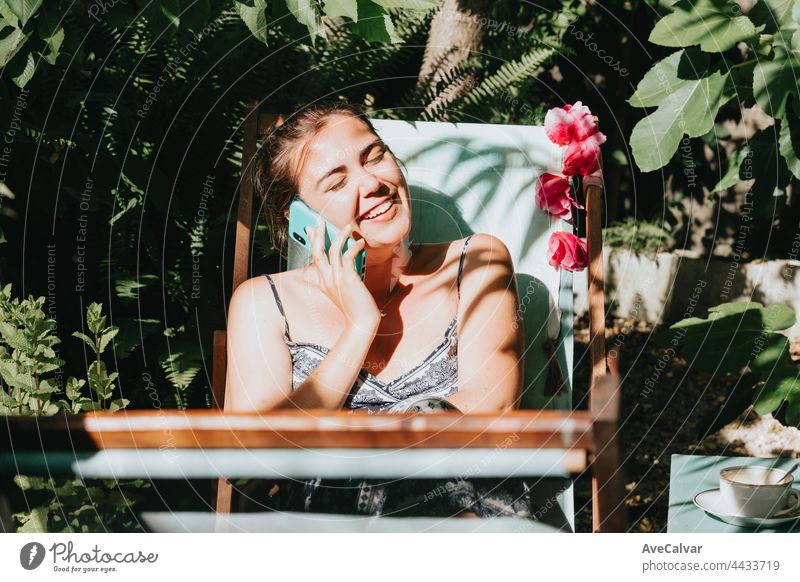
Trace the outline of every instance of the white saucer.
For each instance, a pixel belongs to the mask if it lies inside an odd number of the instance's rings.
[[[781,511],[782,515],[776,517],[762,518],[741,516],[736,514],[736,510],[732,508],[722,499],[719,487],[698,493],[693,500],[695,505],[715,517],[729,524],[742,527],[774,527],[800,519],[800,490],[790,489],[789,500]]]

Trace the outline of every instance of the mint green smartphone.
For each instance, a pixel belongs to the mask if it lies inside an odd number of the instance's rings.
[[[339,232],[337,228],[298,198],[295,198],[291,203],[289,209],[289,237],[304,248],[310,255],[311,251],[311,242],[304,228],[314,229],[320,217],[325,221],[325,240],[324,249],[327,254],[332,242]],[[366,251],[362,249],[356,256],[354,260],[354,265],[356,272],[364,280],[366,268]],[[342,254],[355,243],[353,237],[348,237],[343,246]]]

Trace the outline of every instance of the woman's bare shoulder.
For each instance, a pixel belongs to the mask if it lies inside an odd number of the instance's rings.
[[[229,328],[231,327],[231,323],[238,322],[244,323],[256,321],[277,321],[280,314],[267,278],[262,274],[242,282],[235,290],[230,301],[228,314]],[[269,275],[277,285],[278,275]]]
[[[451,279],[456,277],[461,260],[462,252],[464,253],[464,263],[463,272],[480,264],[494,263],[499,262],[513,267],[509,251],[506,246],[499,238],[487,233],[477,232],[454,240],[435,243],[416,243],[416,248],[423,256],[421,269],[432,275],[437,274]]]
[[[470,238],[466,253],[481,254],[487,254],[486,258],[491,261],[510,262],[511,258],[510,252],[506,244],[499,238],[491,234],[483,232],[477,232],[464,239],[460,239],[462,248],[466,238]]]
[[[464,263],[462,271],[462,294],[468,294],[472,291],[477,293],[486,286],[490,286],[499,282],[505,282],[510,285],[514,278],[514,265],[512,256],[507,246],[500,238],[488,233],[479,232],[470,236],[465,249],[463,239],[459,248],[464,248]]]
[[[434,264],[442,266],[449,263],[451,258],[459,256],[468,237],[473,235],[469,235],[459,239],[434,243],[414,243],[416,251],[424,253],[427,264],[432,265]]]
[[[272,299],[272,293],[268,278],[274,283],[279,293],[285,287],[289,288],[295,284],[299,279],[302,269],[294,269],[289,271],[278,272],[258,275],[247,280],[240,284],[234,295],[238,292],[247,293],[259,298],[267,297],[268,299]]]
[[[452,259],[460,261],[461,253],[465,253],[465,263],[468,259],[472,263],[477,262],[473,258],[494,262],[498,261],[507,263],[511,262],[510,252],[504,242],[499,238],[489,233],[477,232],[461,238],[439,244],[439,252],[443,260],[448,262]]]

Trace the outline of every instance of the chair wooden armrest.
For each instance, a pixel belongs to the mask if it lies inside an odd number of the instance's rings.
[[[227,470],[247,476],[255,470],[240,464],[233,469],[218,469],[219,456],[209,459],[216,448],[227,455],[238,449],[248,454],[265,450],[273,459],[287,459],[280,451],[291,452],[289,458],[319,450],[352,451],[367,458],[377,449],[407,460],[417,451],[429,451],[438,457],[443,449],[465,458],[469,450],[496,456],[496,451],[506,452],[511,461],[525,460],[538,451],[554,451],[548,462],[558,461],[562,474],[577,474],[586,470],[588,455],[593,453],[600,515],[596,531],[624,531],[617,490],[619,454],[616,445],[618,396],[613,379],[601,381],[592,411],[545,411],[519,410],[500,415],[449,412],[425,415],[405,414],[372,414],[322,410],[279,411],[260,414],[228,413],[210,410],[97,412],[74,416],[31,417],[21,416],[6,417],[7,429],[0,437],[0,472],[71,474],[109,478],[124,467],[127,476],[174,478],[218,475]],[[165,465],[163,456],[170,451],[175,453],[198,452],[183,465]],[[383,462],[383,471],[398,472],[399,468]],[[508,463],[495,465],[499,475],[509,469]],[[464,469],[451,464],[458,473]],[[187,473],[193,462],[195,471]]]

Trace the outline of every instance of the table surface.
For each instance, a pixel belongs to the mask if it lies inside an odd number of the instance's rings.
[[[693,504],[693,499],[696,494],[719,486],[719,471],[723,468],[741,465],[762,466],[790,469],[798,460],[790,458],[771,459],[767,458],[685,455],[675,454],[671,456],[671,467],[669,493],[669,509],[667,531],[671,533],[683,532],[688,533],[749,532],[800,532],[800,519],[776,528],[744,528],[728,524],[710,515]]]

